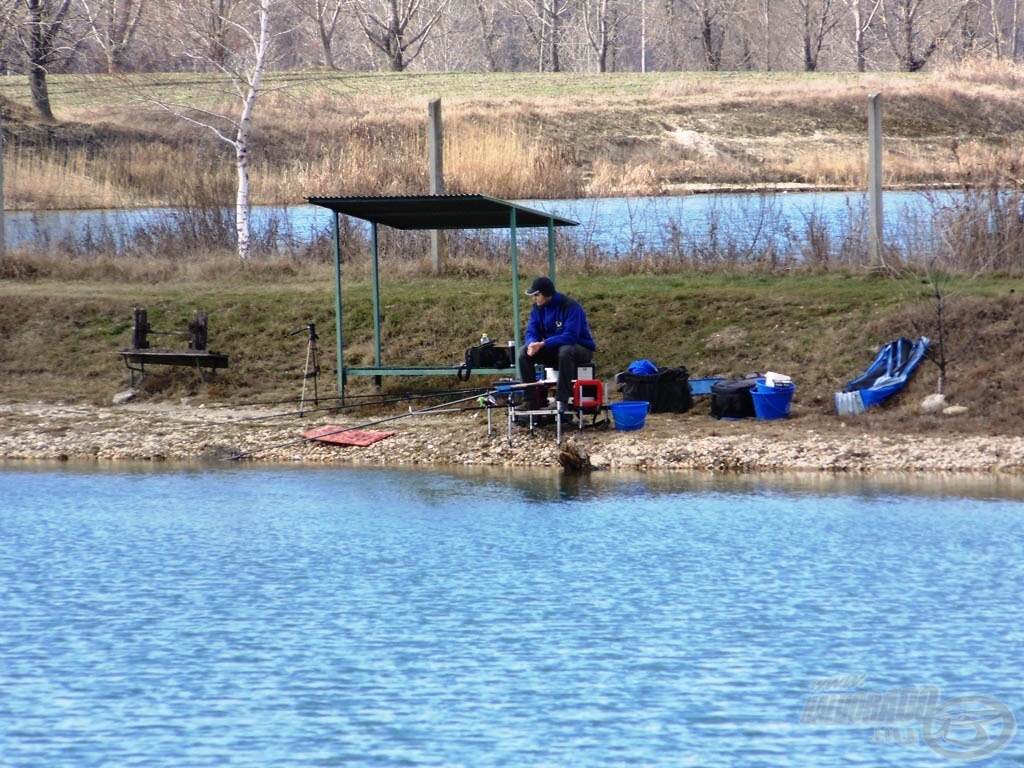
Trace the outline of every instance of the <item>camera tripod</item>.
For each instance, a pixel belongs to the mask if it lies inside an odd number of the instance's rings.
[[[287,335],[291,336],[299,334],[305,331],[308,332],[308,339],[302,391],[300,403],[299,416],[303,415],[304,407],[306,400],[307,382],[312,378],[313,384],[313,395],[314,405],[318,406],[319,402],[318,393],[318,378],[320,367],[317,343],[318,337],[316,332],[315,323],[309,323]]]

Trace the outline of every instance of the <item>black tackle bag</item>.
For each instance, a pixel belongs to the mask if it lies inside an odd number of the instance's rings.
[[[751,392],[757,384],[758,374],[752,374],[745,377],[724,380],[713,383],[711,387],[711,415],[715,418],[739,418],[756,417]]]
[[[462,381],[468,381],[469,377],[474,369],[504,369],[513,365],[514,351],[511,347],[507,348],[495,345],[494,341],[489,341],[466,350],[465,360],[456,371],[457,378]]]
[[[650,403],[650,412],[686,413],[692,406],[692,395],[686,366],[680,366],[673,368],[660,368],[657,373],[642,374],[625,371],[617,375],[618,388],[625,401],[646,401]]]
[[[510,367],[512,363],[510,351],[504,347],[498,346],[492,341],[467,349],[465,357],[465,366],[470,369],[491,368],[503,369]]]

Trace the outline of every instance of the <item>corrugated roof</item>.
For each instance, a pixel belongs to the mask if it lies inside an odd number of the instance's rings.
[[[579,222],[539,211],[507,201],[482,195],[468,194],[460,195],[381,196],[371,197],[309,197],[307,202],[353,217],[403,230],[486,229],[509,228],[511,212],[516,211],[516,227],[547,227],[550,222],[557,226],[576,226]]]

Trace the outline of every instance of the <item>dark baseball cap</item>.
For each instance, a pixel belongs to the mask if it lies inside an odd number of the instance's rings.
[[[532,296],[539,293],[545,296],[549,297],[553,295],[555,291],[553,282],[547,277],[541,276],[534,280],[529,290],[526,291],[526,295]]]

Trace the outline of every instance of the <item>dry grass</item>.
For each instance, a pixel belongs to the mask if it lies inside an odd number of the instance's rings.
[[[137,204],[138,197],[130,197],[124,187],[115,183],[108,177],[95,177],[95,173],[105,170],[91,161],[86,150],[79,149],[57,158],[53,153],[40,151],[11,152],[6,159],[4,171],[5,189],[8,206],[13,209],[73,209],[81,206],[84,200],[91,208],[113,208]]]
[[[426,193],[427,189],[427,101],[441,97],[446,131],[446,180],[449,191],[480,191],[508,198],[548,198],[583,195],[662,194],[684,188],[801,186],[844,189],[864,187],[866,170],[866,97],[882,92],[887,185],[958,185],[968,180],[1015,177],[1006,170],[1024,167],[1024,105],[1019,98],[1020,67],[977,63],[925,75],[867,74],[703,73],[593,76],[536,74],[396,76],[383,74],[295,73],[280,75],[258,104],[252,158],[253,201],[294,204],[311,195]],[[52,86],[60,124],[52,134],[35,127],[26,109],[8,109],[13,138],[7,151],[9,203],[22,208],[81,207],[174,202],[181,197],[221,204],[233,200],[234,176],[231,148],[208,133],[142,107],[136,99],[139,84],[112,89],[109,79],[55,78]],[[180,99],[219,99],[198,79],[170,75],[162,86]],[[18,84],[4,81],[2,95],[25,98]]]

